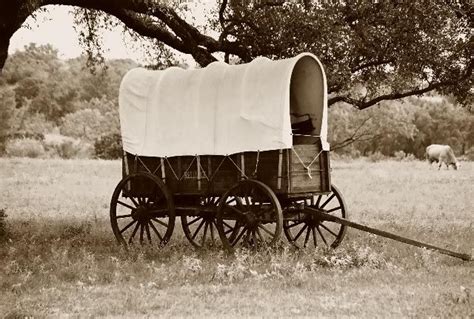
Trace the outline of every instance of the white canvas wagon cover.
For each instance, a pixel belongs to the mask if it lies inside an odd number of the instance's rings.
[[[124,77],[120,87],[119,100],[122,141],[124,150],[135,155],[143,156],[166,157],[188,155],[226,155],[242,152],[292,148],[291,114],[295,116],[306,114],[310,116],[315,129],[312,133],[321,136],[323,149],[328,150],[329,146],[326,141],[327,131],[327,86],[324,71],[320,62],[313,54],[303,53],[293,58],[274,61],[260,57],[247,64],[231,65],[221,62],[215,62],[202,69],[186,70],[174,66],[163,71],[154,71],[141,68],[132,69]]]

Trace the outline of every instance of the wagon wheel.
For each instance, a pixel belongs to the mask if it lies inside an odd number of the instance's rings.
[[[181,221],[183,230],[186,237],[194,247],[201,248],[207,246],[216,246],[216,239],[218,235],[215,218],[216,214],[216,207],[220,197],[210,196],[201,198],[200,203],[200,207],[193,216],[181,215]]]
[[[163,247],[169,240],[173,232],[175,221],[175,212],[173,199],[163,182],[152,174],[141,172],[142,173],[132,174],[127,176],[119,182],[114,192],[111,200],[110,213],[111,224],[114,235],[119,243],[125,245],[129,245],[138,242],[141,244],[156,244]]]
[[[272,245],[278,242],[281,236],[283,221],[281,206],[273,191],[267,185],[255,180],[245,180],[234,186],[223,195],[219,202],[216,218],[216,223],[218,231],[224,247],[229,250],[239,245],[255,248],[261,246]]]
[[[283,228],[288,241],[296,247],[315,247],[319,244],[323,244],[328,248],[336,248],[342,241],[345,235],[347,227],[333,222],[321,220],[321,218],[315,215],[309,213],[299,220],[285,220],[283,224]],[[330,194],[315,196],[305,202],[306,207],[314,208],[323,212],[334,215],[338,217],[347,218],[348,216],[345,203],[339,190],[332,184]]]

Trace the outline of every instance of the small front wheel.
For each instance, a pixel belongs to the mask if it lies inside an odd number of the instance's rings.
[[[329,221],[322,220],[315,214],[306,213],[300,220],[285,220],[283,227],[286,237],[291,244],[299,248],[308,247],[316,247],[322,244],[328,248],[336,248],[342,241],[345,235],[347,227],[343,225]],[[340,192],[334,185],[331,185],[331,192],[328,194],[314,196],[304,201],[304,206],[318,210],[324,213],[331,214],[343,218],[347,218],[348,216],[346,205]]]
[[[117,186],[112,196],[110,207],[110,219],[113,232],[118,242],[124,245],[131,245],[135,243],[164,246],[170,239],[173,232],[175,221],[175,212],[173,199],[167,188],[161,180],[152,174],[143,172],[129,175],[122,179]]]

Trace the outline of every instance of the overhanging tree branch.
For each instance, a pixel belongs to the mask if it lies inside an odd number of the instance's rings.
[[[470,61],[469,65],[467,66],[463,75],[454,80],[449,80],[431,83],[427,86],[423,88],[417,88],[403,92],[395,92],[388,94],[381,95],[367,101],[364,99],[360,100],[352,98],[348,96],[336,96],[328,100],[328,105],[332,105],[338,102],[344,102],[352,105],[361,110],[365,109],[378,103],[385,100],[395,100],[410,96],[417,95],[421,95],[428,92],[448,86],[452,86],[459,82],[463,81],[472,77],[472,71],[474,62]]]

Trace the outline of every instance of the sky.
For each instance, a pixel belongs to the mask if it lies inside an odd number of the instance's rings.
[[[44,44],[51,43],[59,52],[59,56],[64,59],[78,57],[83,51],[79,44],[77,32],[73,29],[73,16],[71,12],[71,7],[63,6],[50,6],[47,13],[41,13],[36,17],[36,21],[31,17],[27,20],[23,27],[16,32],[11,39],[9,51],[12,53],[19,49],[23,49],[25,45],[34,42],[38,44]],[[124,45],[121,32],[106,32],[104,35],[104,54],[106,58],[124,58],[141,59],[141,53],[135,52]]]
[[[73,27],[73,20],[72,7],[64,6],[47,6],[48,12],[37,14],[36,19],[28,18],[23,27],[16,32],[11,39],[9,53],[13,53],[17,50],[21,50],[28,44],[33,42],[39,44],[52,44],[54,48],[58,49],[60,57],[66,59],[73,58],[79,56],[83,51],[79,44],[78,38],[78,34]],[[104,48],[104,56],[109,59],[122,58],[129,58],[141,62],[145,61],[144,53],[125,45],[121,31],[118,30],[114,32],[108,31],[103,34]],[[185,20],[201,23],[204,19],[203,14],[202,3],[199,7],[193,7],[193,16]]]

